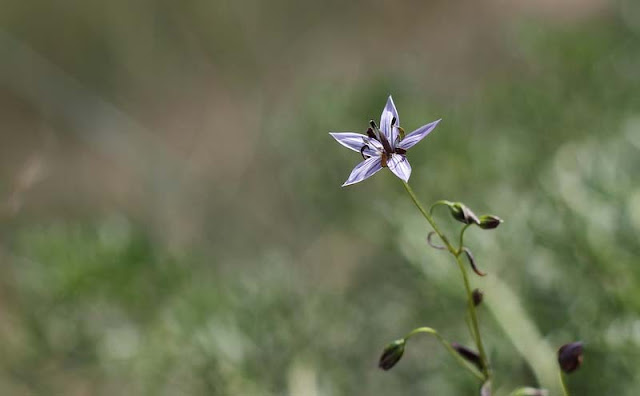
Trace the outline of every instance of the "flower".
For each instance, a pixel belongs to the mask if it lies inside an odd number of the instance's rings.
[[[366,135],[351,132],[337,133],[329,133],[339,143],[348,148],[361,154],[364,160],[355,167],[342,187],[357,183],[366,179],[373,175],[386,166],[398,177],[404,181],[408,182],[411,172],[411,167],[406,157],[406,151],[427,136],[439,123],[440,119],[423,126],[405,136],[404,131],[400,126],[399,117],[393,100],[390,95],[381,116],[379,129],[372,120]]]

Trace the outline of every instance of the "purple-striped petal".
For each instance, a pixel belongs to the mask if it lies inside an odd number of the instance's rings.
[[[380,156],[376,156],[367,159],[358,164],[353,170],[347,180],[342,186],[346,186],[354,184],[364,180],[373,175],[382,169]]]
[[[404,181],[408,182],[412,170],[408,160],[407,160],[406,156],[399,154],[392,154],[391,158],[387,161],[387,165],[392,172],[398,177]]]
[[[407,135],[405,137],[396,147],[407,150],[412,147],[427,136],[438,124],[441,120],[440,119],[425,125],[419,128]]]
[[[395,147],[396,140],[398,136],[398,132],[397,128],[392,128],[391,124],[394,117],[395,121],[394,125],[398,126],[400,122],[396,107],[391,96],[389,96],[386,104],[381,116],[380,123],[380,130],[386,137],[392,147]]]
[[[354,151],[359,152],[365,144],[364,142],[370,140],[367,136],[357,133],[347,132],[342,133],[329,133],[337,142],[346,147]]]

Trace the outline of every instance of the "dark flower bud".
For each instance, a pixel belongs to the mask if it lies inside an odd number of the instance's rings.
[[[452,203],[448,205],[452,215],[455,219],[465,224],[480,224],[480,221],[476,215],[465,205],[459,202],[455,202],[457,203]]]
[[[456,352],[466,360],[475,365],[481,372],[483,369],[483,363],[481,358],[479,354],[472,350],[466,347],[455,342],[451,343],[451,345]]]
[[[483,300],[484,292],[481,290],[476,288],[476,289],[473,290],[472,295],[474,306],[477,306],[481,304]]]
[[[560,347],[558,351],[558,362],[562,371],[566,373],[570,373],[574,371],[579,368],[582,362],[583,358],[583,342],[574,342],[572,343],[566,344]]]
[[[379,367],[384,370],[388,370],[395,366],[402,357],[404,352],[406,342],[405,339],[400,339],[393,342],[385,347],[379,361]]]
[[[494,229],[498,227],[503,221],[502,219],[496,216],[490,215],[484,215],[479,218],[479,227],[486,230],[490,229]]]

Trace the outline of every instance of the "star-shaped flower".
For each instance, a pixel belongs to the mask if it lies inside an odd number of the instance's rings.
[[[400,127],[398,112],[390,95],[380,118],[380,128],[377,127],[374,121],[370,121],[370,126],[367,131],[367,135],[352,132],[336,133],[330,133],[340,144],[361,154],[364,160],[355,167],[347,180],[342,186],[355,184],[368,178],[386,166],[398,177],[404,181],[408,182],[411,172],[411,167],[406,157],[406,151],[427,136],[439,123],[440,119],[425,125],[405,136],[404,130]]]

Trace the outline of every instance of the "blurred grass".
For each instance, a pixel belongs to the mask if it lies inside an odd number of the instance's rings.
[[[634,2],[607,2],[599,12],[577,17],[524,14],[492,4],[403,3],[392,10],[383,3],[308,5],[192,1],[174,5],[162,2],[47,5],[43,3],[11,4],[1,18],[4,34],[42,58],[41,69],[15,52],[2,61],[0,97],[2,101],[1,194],[13,203],[3,212],[0,278],[0,394],[137,394],[290,395],[475,394],[477,387],[432,339],[413,339],[402,362],[388,374],[375,368],[382,346],[419,325],[435,327],[449,339],[470,344],[463,320],[464,299],[457,270],[447,257],[425,245],[426,227],[388,171],[354,188],[338,188],[358,159],[326,136],[329,130],[362,130],[369,118],[378,118],[387,93],[392,93],[407,130],[441,117],[445,120],[430,137],[410,152],[413,187],[426,202],[444,198],[463,201],[479,213],[492,212],[507,220],[497,232],[468,234],[468,243],[483,269],[508,286],[549,347],[580,339],[586,342],[585,365],[568,379],[575,395],[636,395],[640,387],[634,364],[640,356],[639,313],[640,192],[637,176],[640,146],[640,34]],[[494,366],[498,395],[518,385],[536,385],[536,376],[502,329],[521,326],[516,317],[491,317],[505,307],[486,280],[473,279],[487,294],[488,309],[479,312]],[[60,93],[45,98],[54,85]]]

